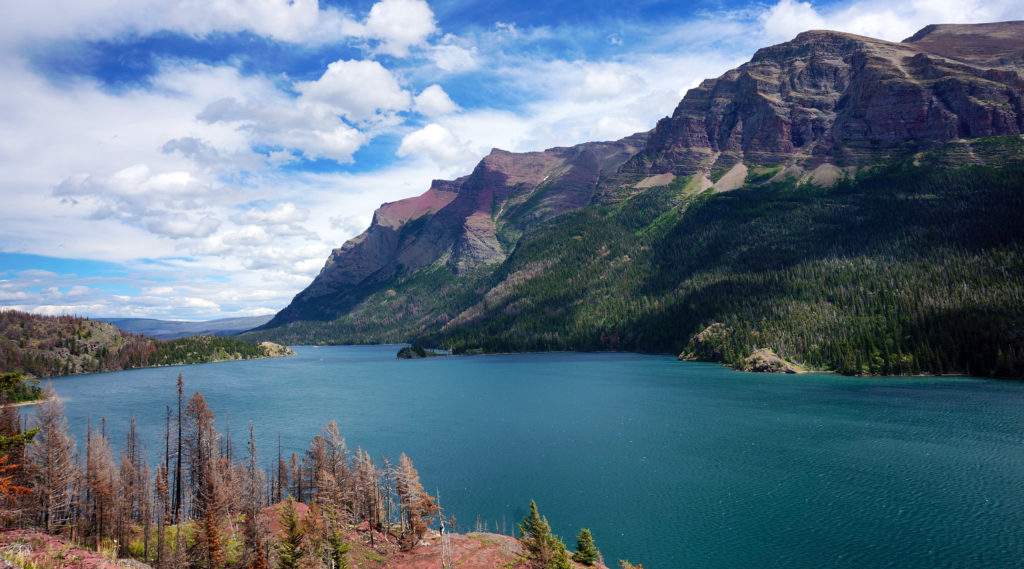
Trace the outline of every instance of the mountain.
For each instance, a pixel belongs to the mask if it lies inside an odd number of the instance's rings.
[[[0,373],[21,372],[30,376],[43,377],[122,370],[133,368],[284,356],[293,354],[287,348],[268,342],[258,344],[209,335],[193,336],[165,341],[142,335],[125,332],[108,323],[71,316],[45,316],[10,310],[0,311]]]
[[[688,175],[719,172],[754,164],[771,165],[783,164],[824,181],[833,179],[836,169],[875,164],[910,148],[929,149],[951,140],[1019,134],[1024,130],[1021,96],[1024,83],[1019,71],[1024,67],[1024,22],[970,26],[930,26],[901,44],[836,32],[808,31],[787,43],[761,49],[747,63],[689,91],[670,117],[661,120],[650,134],[645,148],[625,166],[634,173]]]
[[[759,50],[749,62],[689,91],[674,111],[651,131],[616,141],[519,154],[493,150],[470,175],[453,181],[435,181],[425,195],[381,206],[368,230],[335,250],[314,282],[252,337],[311,343],[422,341],[460,351],[610,349],[667,352],[737,365],[764,348],[813,368],[858,373],[966,372],[1024,377],[1021,244],[1024,237],[1024,77],[1024,21],[980,25],[930,26],[899,43],[828,31],[807,31],[789,42]]]
[[[297,295],[291,304],[275,316],[265,327],[272,328],[297,320],[329,320],[347,312],[381,286],[429,267],[442,267],[453,274],[464,275],[482,267],[501,263],[524,231],[548,220],[591,203],[603,176],[614,171],[641,148],[644,138],[638,135],[615,142],[583,144],[568,148],[554,148],[547,151],[517,154],[496,149],[483,159],[470,175],[451,181],[435,180],[428,191],[420,196],[382,205],[375,213],[369,229],[333,251],[320,273],[309,287]]]
[[[93,320],[109,323],[126,332],[146,335],[154,338],[166,340],[199,335],[231,336],[263,325],[272,319],[272,315],[262,316],[230,318],[194,322],[184,321],[170,321],[140,318],[94,318]]]

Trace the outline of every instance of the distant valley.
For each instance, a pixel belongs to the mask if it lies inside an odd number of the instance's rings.
[[[263,325],[270,321],[273,315],[231,318],[192,322],[186,321],[173,321],[142,318],[93,318],[93,320],[109,323],[126,332],[146,335],[154,338],[166,340],[199,335],[231,336]]]

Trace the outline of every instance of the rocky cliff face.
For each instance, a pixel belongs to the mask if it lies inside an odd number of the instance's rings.
[[[1024,57],[1024,22],[970,26],[930,26],[900,44],[837,32],[805,31],[790,42],[758,50],[751,61],[688,92],[671,116],[659,121],[644,150],[628,163],[624,169],[645,175],[668,173],[683,175],[726,169],[738,162],[767,165],[786,164],[811,169],[823,163],[858,167],[901,149],[925,148],[952,139],[1014,134],[1024,131],[1022,64]]]
[[[997,24],[929,26],[900,44],[830,31],[808,31],[791,41],[759,50],[751,61],[689,91],[670,117],[660,120],[654,130],[614,142],[592,143],[525,154],[494,150],[469,175],[452,181],[435,181],[424,195],[380,206],[369,229],[334,251],[315,280],[265,327],[272,328],[297,320],[332,320],[396,279],[428,267],[445,267],[458,275],[502,262],[525,230],[556,216],[595,202],[610,203],[649,187],[668,184],[676,176],[702,175],[701,190],[715,184],[718,191],[739,187],[748,171],[806,175],[821,183],[835,179],[841,169],[867,165],[899,153],[912,153],[955,139],[1024,133],[1024,21]]]
[[[419,196],[383,205],[376,211],[370,227],[363,233],[334,250],[316,279],[265,327],[272,328],[294,320],[326,320],[345,312],[386,282],[429,266],[441,265],[459,274],[503,261],[520,234],[536,224],[591,203],[603,175],[613,172],[642,147],[646,138],[645,133],[614,142],[587,143],[567,148],[552,148],[542,152],[514,153],[496,149],[481,161],[470,175],[451,181],[435,180],[427,192]]]

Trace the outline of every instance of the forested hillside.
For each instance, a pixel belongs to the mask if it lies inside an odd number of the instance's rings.
[[[203,363],[217,361],[270,357],[283,354],[267,346],[214,336],[195,336],[166,341],[157,340],[143,335],[126,333],[109,324],[72,316],[44,316],[15,311],[0,311],[0,372],[21,372],[38,377],[44,377],[118,370],[152,366]]]
[[[1024,217],[1024,141],[1019,137],[1001,137],[958,144],[866,169],[827,188],[788,176],[776,169],[751,169],[746,186],[730,192],[703,191],[680,177],[668,185],[648,189],[617,205],[582,207],[528,233],[498,270],[457,277],[441,267],[422,271],[380,289],[347,315],[328,323],[297,322],[278,331],[285,338],[341,343],[418,341],[459,351],[617,350],[676,353],[738,365],[758,348],[766,347],[812,368],[878,374],[967,372],[1000,377],[1023,377]],[[708,346],[689,340],[715,322],[729,332]],[[957,166],[970,153],[972,164]]]
[[[433,183],[426,194],[379,207],[368,230],[335,250],[313,282],[254,337],[297,343],[418,342],[459,351],[630,350],[670,353],[747,368],[746,359],[769,350],[800,366],[859,374],[965,373],[1021,378],[1024,337],[1022,315],[1022,149],[1024,85],[1018,54],[1024,52],[1024,22],[930,26],[901,43],[830,31],[807,31],[790,41],[758,50],[751,60],[688,91],[672,113],[651,130],[616,141],[519,154],[493,150],[467,177]]]
[[[879,374],[966,372],[1003,377],[1022,377],[1024,270],[1024,169],[1019,162],[1000,167],[979,165],[944,169],[934,160],[918,165],[906,162],[873,169],[828,189],[784,179],[719,195],[707,193],[681,198],[668,188],[646,192],[615,208],[588,208],[526,239],[499,279],[538,266],[548,267],[502,300],[475,308],[477,316],[428,335],[427,339],[460,350],[616,349],[681,353],[692,337],[717,322],[729,331],[710,345],[689,345],[689,356],[740,365],[743,359],[762,346],[814,368]],[[682,202],[679,208],[665,207],[674,199]],[[1000,142],[1019,145],[1019,139]]]

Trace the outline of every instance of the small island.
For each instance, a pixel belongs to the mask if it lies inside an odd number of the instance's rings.
[[[439,352],[425,348],[421,345],[416,344],[404,347],[399,350],[396,356],[399,359],[418,359],[432,357],[445,356],[449,354]]]

